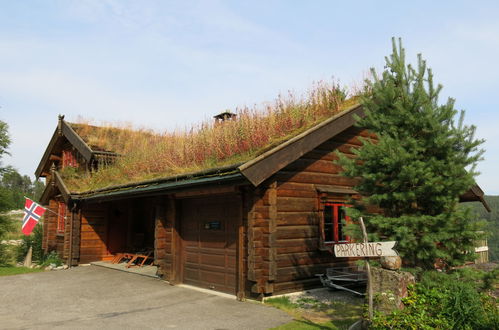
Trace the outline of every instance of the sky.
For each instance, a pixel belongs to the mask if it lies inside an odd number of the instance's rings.
[[[9,156],[2,158],[3,165],[13,165],[20,173],[32,176],[56,127],[58,114],[63,114],[69,122],[81,117],[99,122],[127,123],[160,131],[181,129],[206,119],[226,109],[264,104],[289,91],[302,94],[317,81],[337,81],[346,86],[359,86],[372,67],[382,71],[385,56],[391,54],[391,37],[401,37],[410,63],[415,63],[416,54],[421,53],[433,70],[436,81],[444,86],[440,100],[443,104],[449,96],[456,99],[456,108],[466,110],[465,123],[477,126],[476,137],[486,139],[484,159],[477,167],[481,174],[476,180],[488,195],[499,195],[499,107],[499,1],[285,1],[158,1],[64,0],[22,1],[0,0],[0,120],[7,122],[12,142]]]

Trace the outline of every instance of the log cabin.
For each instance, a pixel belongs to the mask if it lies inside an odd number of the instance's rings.
[[[353,157],[352,150],[361,146],[360,137],[375,138],[373,134],[354,125],[356,116],[363,116],[361,105],[354,105],[258,155],[246,161],[226,166],[138,182],[133,182],[78,192],[69,190],[60,173],[69,167],[81,171],[95,171],[121,156],[116,151],[104,149],[86,140],[84,134],[79,134],[79,126],[66,122],[61,115],[54,133],[36,171],[36,177],[45,177],[47,186],[40,201],[59,215],[47,212],[44,220],[43,247],[46,251],[55,250],[70,266],[102,260],[111,260],[115,254],[131,248],[154,248],[154,261],[162,278],[173,284],[183,283],[232,294],[241,299],[248,296],[265,296],[301,290],[321,285],[315,274],[324,272],[327,267],[349,265],[354,261],[347,258],[335,258],[330,246],[346,242],[341,226],[345,217],[344,209],[350,199],[361,198],[354,189],[355,182],[341,175],[341,168],[333,162],[337,159],[336,151]],[[483,198],[484,193],[477,185],[461,196],[461,201],[480,201],[488,208]]]

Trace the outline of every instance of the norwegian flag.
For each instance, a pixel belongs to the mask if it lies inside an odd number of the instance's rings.
[[[30,235],[30,234],[46,210],[46,209],[41,206],[30,199],[26,197],[25,207],[25,211],[22,226],[22,232],[26,235]]]

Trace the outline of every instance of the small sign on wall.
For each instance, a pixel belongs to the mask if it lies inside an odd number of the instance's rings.
[[[207,230],[220,230],[221,228],[221,222],[219,221],[209,221],[211,222],[206,222],[204,225],[204,229]]]

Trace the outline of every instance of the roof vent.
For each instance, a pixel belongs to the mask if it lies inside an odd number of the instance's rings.
[[[216,122],[223,122],[223,121],[235,119],[235,117],[238,115],[234,113],[233,113],[228,110],[225,111],[213,117],[214,119],[215,117]]]

